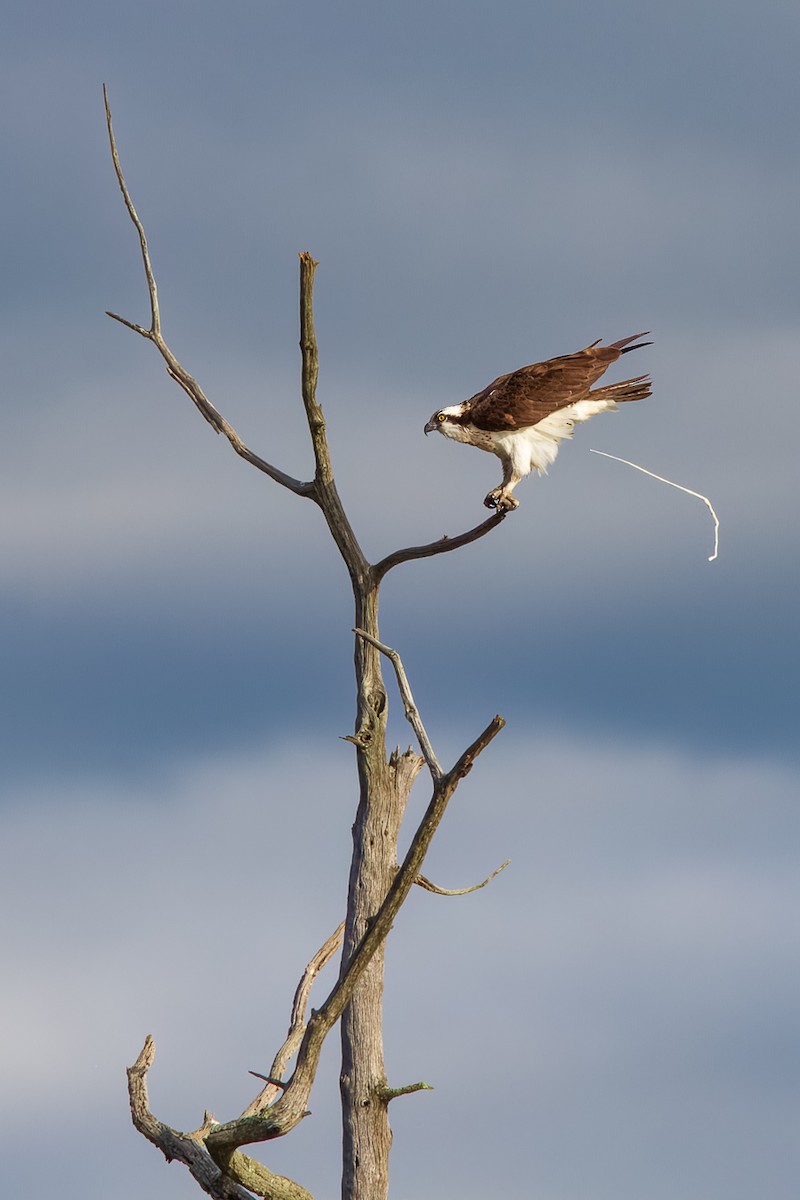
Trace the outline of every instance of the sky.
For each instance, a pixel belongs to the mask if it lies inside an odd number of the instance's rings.
[[[183,1167],[170,1165],[130,1127],[124,1073],[150,1032],[158,1045],[150,1082],[153,1112],[178,1129],[239,1115],[284,1037],[297,978],[343,914],[356,785],[353,758],[352,606],[347,578],[317,511],[238,460],[167,377],[152,347],[103,313],[149,320],[138,243],[113,179],[100,90],[107,83],[125,176],[149,237],[166,337],[177,357],[255,452],[298,478],[313,473],[299,393],[297,253],[319,259],[315,293],[320,386],[339,491],[368,557],[465,531],[484,518],[483,495],[500,481],[495,459],[421,433],[429,414],[523,364],[650,329],[635,368],[653,374],[653,398],[582,427],[546,476],[519,485],[520,508],[487,538],[456,553],[396,568],[382,587],[382,637],[400,651],[438,759],[449,766],[497,711],[508,724],[456,793],[425,870],[441,887],[467,887],[512,858],[491,886],[459,900],[412,893],[388,942],[385,1045],[392,1086],[424,1079],[435,1089],[393,1102],[393,1200],[499,1195],[550,1200],[789,1200],[798,1180],[800,812],[797,494],[800,150],[799,9],[781,0],[656,4],[463,0],[457,3],[54,3],[7,0],[0,39],[0,160],[3,164],[0,494],[0,840],[3,1175],[15,1196],[173,1200],[200,1194]],[[322,1198],[339,1191],[336,1037],[330,1039],[312,1100],[313,1116],[260,1157]],[[711,498],[720,520],[719,559],[703,502],[589,451],[619,455]],[[391,743],[413,740],[390,679]],[[405,840],[429,798],[422,778],[410,801]]]

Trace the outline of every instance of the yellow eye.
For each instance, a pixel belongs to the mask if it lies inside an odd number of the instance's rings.
[[[443,412],[439,412],[436,417],[436,419],[440,424],[446,420],[446,416]]]

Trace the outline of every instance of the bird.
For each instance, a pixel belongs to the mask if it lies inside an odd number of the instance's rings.
[[[603,346],[599,339],[580,351],[522,367],[498,378],[466,401],[437,410],[423,428],[426,435],[434,430],[453,440],[493,453],[502,460],[503,472],[502,483],[487,494],[483,504],[503,514],[520,506],[512,491],[534,468],[541,475],[556,460],[560,441],[573,435],[574,426],[601,412],[615,410],[619,404],[644,399],[652,394],[650,376],[644,375],[596,388],[592,386],[620,356],[653,343],[638,340],[648,335],[646,331]]]

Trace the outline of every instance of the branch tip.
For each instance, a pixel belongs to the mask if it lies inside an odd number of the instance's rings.
[[[151,313],[150,335],[155,339],[160,339],[160,319],[157,286],[152,267],[145,231],[134,205],[124,177],[113,128],[111,110],[105,85],[103,85],[104,104],[109,142],[116,177],[125,205],[139,237],[141,255],[149,294]]]
[[[496,715],[483,731],[465,751],[445,778],[449,780],[459,780],[469,773],[475,760],[505,726],[505,720],[501,715]]]
[[[141,326],[109,310],[105,310],[107,316],[151,341],[152,339],[152,331]]]
[[[284,1091],[288,1083],[270,1075],[263,1074],[257,1071],[249,1070],[248,1073]]]
[[[147,1034],[142,1049],[134,1063],[129,1069],[129,1071],[143,1076],[147,1074],[154,1061],[156,1050],[155,1042],[151,1034]]]
[[[415,883],[424,889],[438,895],[451,897],[469,894],[485,887],[510,864],[512,860],[508,859],[480,883],[469,887],[457,889],[444,889],[434,884],[422,874],[417,876]]]
[[[416,1083],[396,1088],[385,1087],[380,1089],[377,1094],[382,1101],[387,1104],[398,1097],[411,1094],[425,1090],[434,1090],[432,1086],[422,1080]]]

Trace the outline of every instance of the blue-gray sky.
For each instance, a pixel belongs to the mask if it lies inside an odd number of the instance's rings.
[[[166,377],[151,347],[102,315],[107,308],[146,322],[147,299],[134,232],[121,205],[105,142],[100,84],[107,82],[127,181],[149,234],[167,340],[255,451],[298,477],[311,473],[298,390],[297,252],[316,256],[320,386],[341,493],[369,557],[471,527],[499,473],[495,459],[421,435],[429,413],[523,363],[649,328],[655,344],[636,359],[655,379],[652,400],[581,429],[547,476],[519,486],[520,509],[492,536],[458,554],[398,568],[383,588],[383,635],[401,651],[440,758],[449,762],[497,710],[509,726],[471,775],[435,846],[429,872],[446,887],[472,883],[510,855],[513,866],[488,889],[459,902],[414,895],[389,946],[386,1045],[393,1083],[424,1077],[437,1089],[394,1105],[393,1195],[580,1199],[794,1197],[798,1172],[798,973],[797,500],[800,151],[799,10],[787,3],[623,3],[189,4],[9,3],[5,5],[0,53],[1,254],[0,627],[6,1078],[2,1103],[9,1187],[26,1196],[177,1198],[197,1191],[129,1128],[122,1072],[150,1031],[160,1047],[151,1082],[156,1113],[179,1128],[238,1113],[249,1100],[248,1067],[263,1067],[281,1041],[298,973],[341,915],[355,788],[347,734],[353,715],[349,586],[316,511],[237,460]],[[322,1196],[338,1189],[335,1048],[330,1048],[310,1121],[264,1157]],[[588,452],[591,446],[630,459],[712,497],[721,520],[720,559],[711,565],[712,523],[701,502]],[[251,915],[264,904],[282,917],[260,933]],[[410,740],[395,702],[393,737]],[[43,1138],[41,1109],[60,1116]]]

